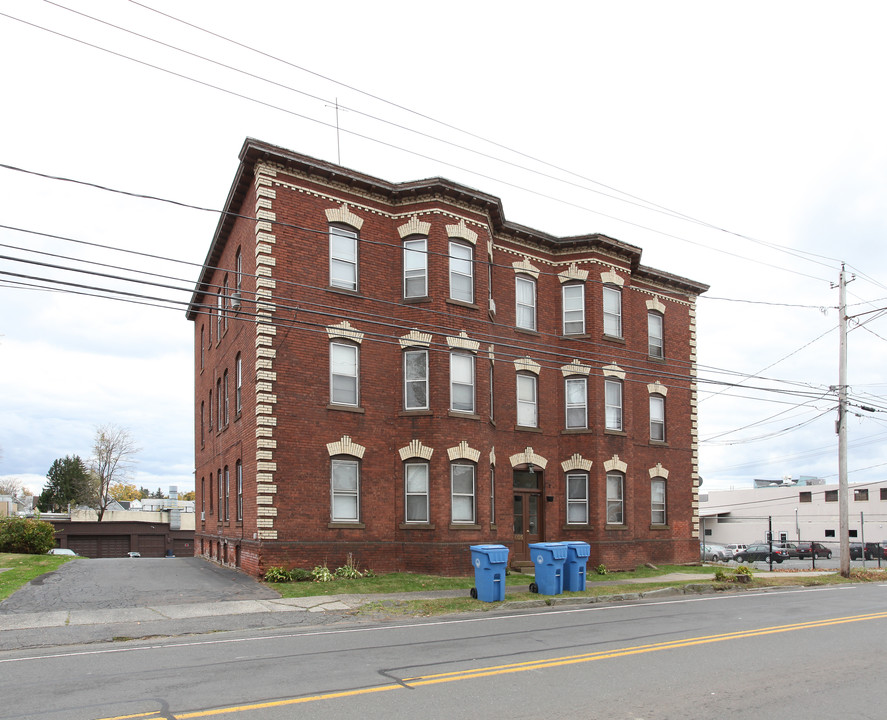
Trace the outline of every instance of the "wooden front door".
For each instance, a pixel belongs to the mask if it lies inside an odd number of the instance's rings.
[[[514,473],[513,489],[514,507],[514,535],[513,560],[518,561],[530,561],[529,544],[542,541],[542,529],[541,494],[542,480],[540,472],[516,471]]]

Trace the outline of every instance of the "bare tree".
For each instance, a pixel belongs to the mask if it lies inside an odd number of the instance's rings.
[[[127,429],[111,425],[97,427],[94,442],[93,455],[90,461],[90,469],[98,485],[98,520],[101,521],[108,506],[113,500],[110,490],[112,484],[123,483],[131,477],[135,462],[134,457],[140,450]]]
[[[14,498],[18,498],[27,494],[31,494],[24,486],[21,480],[15,477],[8,477],[6,478],[0,478],[0,495],[8,495]]]

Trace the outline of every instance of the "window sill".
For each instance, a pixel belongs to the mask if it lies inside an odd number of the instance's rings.
[[[479,415],[472,413],[460,411],[451,410],[447,412],[449,417],[465,419],[478,421],[481,419]]]
[[[577,530],[579,529],[584,530],[593,530],[593,526],[589,523],[574,523],[570,524],[566,524],[562,526],[562,531]]]
[[[329,292],[357,297],[363,297],[359,290],[354,290],[333,286],[329,286],[325,289]]]
[[[481,530],[481,526],[479,524],[461,523],[452,523],[448,526],[450,530]]]
[[[435,530],[435,525],[431,523],[421,523],[404,522],[399,525],[399,530],[412,530],[431,531]]]
[[[594,431],[590,428],[568,428],[560,431],[560,434],[565,435],[571,435],[592,434]]]
[[[604,433],[606,435],[619,436],[623,437],[627,437],[627,433],[623,430],[617,430],[613,429],[605,428]]]
[[[328,529],[365,529],[365,524],[361,522],[333,521],[327,524]]]
[[[601,339],[608,341],[625,345],[626,341],[624,337],[605,334],[603,334]]]
[[[400,302],[403,304],[416,304],[429,303],[432,301],[431,297],[426,295],[427,296],[407,297],[402,298]]]
[[[515,431],[526,432],[541,433],[542,429],[538,427],[516,425],[514,428]]]
[[[400,411],[398,415],[401,417],[414,417],[433,416],[433,411],[429,409],[418,409],[416,410],[404,410]]]
[[[514,330],[516,333],[528,335],[536,337],[540,337],[541,333],[535,330],[515,326]]]
[[[458,300],[451,298],[447,298],[446,303],[447,304],[463,307],[475,310],[479,310],[480,308],[477,304],[464,301]]]
[[[587,339],[591,337],[588,333],[564,333],[557,339],[564,340],[572,340]]]
[[[667,531],[671,529],[670,525],[666,524],[651,524],[649,529],[652,531]]]
[[[666,364],[666,360],[663,356],[659,356],[649,355],[648,358],[649,361],[659,363]]]
[[[353,406],[340,405],[331,403],[327,405],[326,409],[329,410],[341,411],[354,413],[363,414],[365,413],[365,409],[361,407]]]
[[[607,531],[628,531],[628,526],[624,524],[606,524],[603,528]]]
[[[667,441],[652,440],[651,438],[649,445],[650,443],[650,446],[659,447],[667,447],[669,446]]]

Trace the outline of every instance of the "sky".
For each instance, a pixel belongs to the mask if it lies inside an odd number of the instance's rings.
[[[0,176],[0,478],[18,478],[37,494],[53,461],[68,454],[89,458],[98,425],[126,427],[140,448],[132,483],[152,489],[193,490],[193,328],[184,313],[237,167],[237,153],[248,136],[394,182],[441,176],[499,197],[509,220],[560,236],[599,232],[643,248],[642,264],[711,285],[698,302],[700,472],[705,490],[750,487],[754,478],[817,477],[837,483],[838,289],[842,262],[848,275],[849,481],[874,482],[885,476],[887,307],[887,105],[883,90],[885,5],[880,2],[551,2],[354,2],[322,3],[143,0],[0,0],[0,62],[3,66]]]

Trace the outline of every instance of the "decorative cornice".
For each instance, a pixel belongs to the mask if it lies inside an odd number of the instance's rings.
[[[619,459],[619,455],[614,455],[611,459],[604,462],[604,467],[607,472],[614,470],[624,473],[628,472],[627,471],[627,464]]]
[[[667,397],[668,388],[657,381],[657,382],[648,384],[647,387],[649,394],[659,394]]]
[[[575,262],[570,264],[568,269],[559,273],[558,276],[559,280],[562,284],[566,282],[575,280],[586,281],[589,273],[587,270],[579,269]]]
[[[591,366],[583,364],[580,360],[574,359],[570,364],[562,366],[560,369],[564,377],[572,375],[583,375],[588,376],[591,370]]]
[[[362,459],[364,455],[366,448],[363,446],[353,442],[350,436],[345,435],[338,441],[326,444],[328,452],[330,456],[341,455],[350,455]]]
[[[666,309],[665,304],[661,302],[658,298],[654,298],[646,300],[646,306],[649,311],[655,311],[664,314]]]
[[[471,340],[464,330],[460,332],[458,337],[449,336],[446,338],[448,346],[452,349],[456,348],[470,351],[477,354],[480,343],[477,341]]]
[[[618,377],[619,379],[624,380],[626,375],[625,371],[621,369],[618,365],[612,364],[603,367],[602,370],[603,374],[606,376]]]
[[[528,371],[538,376],[540,374],[541,366],[530,358],[529,357],[525,357],[514,360],[514,366],[516,371]]]
[[[623,287],[624,285],[624,279],[615,272],[615,268],[611,267],[609,271],[601,273],[601,282],[605,284],[611,284]]]
[[[477,233],[466,226],[464,219],[460,219],[458,224],[446,226],[448,237],[453,238],[460,238],[465,240],[474,245],[476,245],[478,236]]]
[[[524,451],[510,456],[509,460],[513,468],[523,464],[531,465],[531,464],[539,467],[544,470],[547,466],[547,459],[535,453],[532,447],[527,447]]]
[[[662,466],[660,462],[654,467],[650,468],[648,472],[651,479],[653,478],[660,477],[668,480],[669,471]]]
[[[523,273],[531,275],[538,279],[541,270],[530,263],[527,257],[523,257],[520,262],[513,262],[512,265],[515,273]]]

